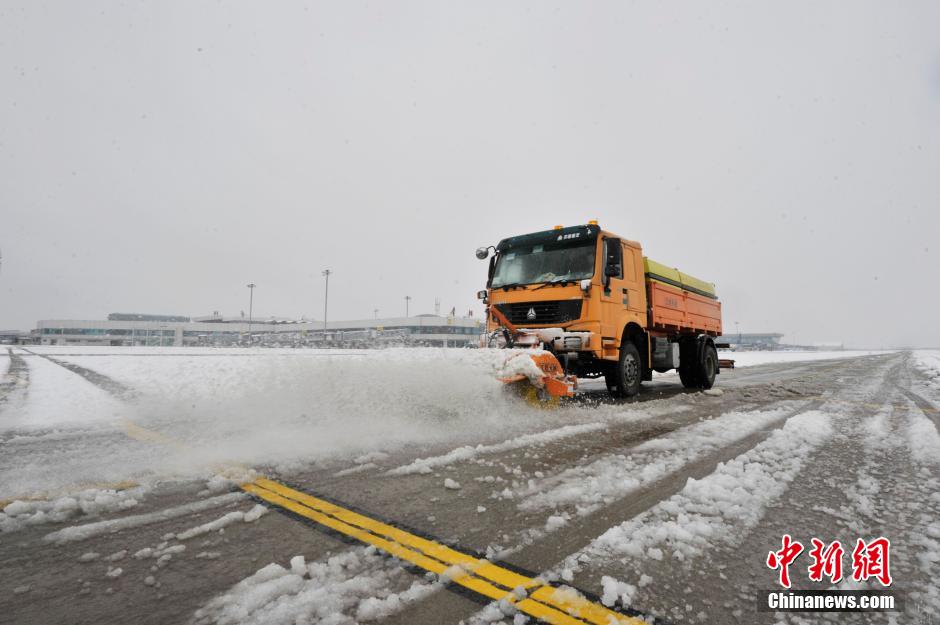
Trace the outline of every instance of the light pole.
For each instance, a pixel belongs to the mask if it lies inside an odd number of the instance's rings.
[[[403,298],[405,299],[406,307],[406,318],[409,317],[409,305],[411,298],[412,300],[411,296],[406,296]]]
[[[249,314],[248,331],[248,341],[250,346],[252,339],[252,326],[253,304],[253,291],[256,286],[254,283],[249,283],[247,286],[250,292]]]
[[[741,334],[739,328],[739,322],[735,320],[736,331],[738,335],[738,345],[742,344],[741,343]]]
[[[374,310],[374,319],[378,320],[377,319],[377,317],[379,310],[380,309],[376,308]]]
[[[327,326],[328,304],[328,291],[329,277],[332,272],[329,268],[322,271],[322,275],[325,276],[325,289],[324,312],[324,339],[326,336]]]

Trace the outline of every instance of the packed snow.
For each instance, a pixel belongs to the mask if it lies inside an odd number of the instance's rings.
[[[383,555],[373,547],[357,547],[318,561],[308,563],[302,555],[294,556],[286,567],[276,563],[269,564],[234,586],[227,592],[213,599],[195,613],[194,622],[203,625],[293,625],[297,623],[328,623],[332,625],[352,625],[359,622],[380,620],[398,612],[409,603],[421,599],[440,587],[433,578],[415,577],[396,561]]]

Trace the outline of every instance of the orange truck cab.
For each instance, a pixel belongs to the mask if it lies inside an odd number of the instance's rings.
[[[610,393],[616,396],[632,396],[639,391],[640,381],[652,379],[652,371],[665,372],[677,368],[684,387],[710,389],[720,368],[714,338],[722,333],[721,306],[712,284],[646,258],[640,244],[603,230],[593,221],[581,226],[563,227],[503,239],[498,245],[477,249],[477,258],[489,258],[487,288],[477,293],[487,306],[487,343],[512,347],[505,322],[536,337],[541,347],[555,354],[568,373],[583,378],[604,376]]]

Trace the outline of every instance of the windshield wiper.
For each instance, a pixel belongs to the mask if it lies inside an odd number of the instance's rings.
[[[557,279],[545,283],[532,290],[538,290],[545,287],[555,285],[565,285],[576,281],[572,279]]]
[[[493,288],[503,289],[504,291],[508,291],[509,289],[518,288],[522,288],[526,285],[522,283],[508,283],[510,284],[501,285]]]

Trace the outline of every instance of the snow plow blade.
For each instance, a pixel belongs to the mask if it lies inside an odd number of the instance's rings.
[[[507,359],[507,363],[518,358],[528,359],[531,363],[514,363],[511,369],[525,371],[497,378],[502,382],[513,388],[527,401],[534,404],[555,404],[563,397],[569,397],[573,395],[577,385],[577,378],[573,376],[566,376],[563,368],[556,357],[552,354],[547,352],[532,354],[519,352]]]

